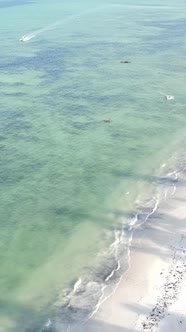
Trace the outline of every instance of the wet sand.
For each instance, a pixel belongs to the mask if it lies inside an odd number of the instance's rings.
[[[94,332],[109,332],[144,331],[148,332],[155,331],[164,332],[179,331],[186,331],[186,316],[183,309],[186,308],[186,270],[186,171],[179,174],[175,193],[162,202],[154,214],[150,216],[146,224],[138,228],[135,232],[131,250],[130,266],[128,270],[124,275],[118,287],[113,295],[106,301],[101,306],[98,311],[87,324],[83,327],[83,331]]]

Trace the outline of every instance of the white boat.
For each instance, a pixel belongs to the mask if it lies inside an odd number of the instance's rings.
[[[168,100],[172,100],[176,98],[175,97],[171,95],[167,95],[164,97]]]
[[[22,36],[19,40],[19,41],[24,42],[25,42],[29,40],[35,36],[34,34],[29,34]]]
[[[172,95],[167,95],[161,92],[159,93],[164,96],[166,100],[173,100],[176,98]]]

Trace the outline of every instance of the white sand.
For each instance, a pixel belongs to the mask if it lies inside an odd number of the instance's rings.
[[[145,225],[135,231],[133,243],[131,250],[131,256],[130,267],[123,277],[119,286],[113,295],[101,306],[99,310],[89,322],[84,326],[83,331],[92,332],[114,332],[141,331],[152,332],[156,331],[163,332],[186,332],[186,172],[179,176],[176,193],[166,201],[162,202],[155,214],[154,213]]]

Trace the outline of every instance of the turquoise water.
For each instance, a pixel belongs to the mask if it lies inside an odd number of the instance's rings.
[[[152,1],[106,1],[30,1],[0,0],[0,29],[1,57],[0,94],[1,98],[0,117],[0,182],[1,186],[0,197],[0,257],[0,332],[40,331],[48,318],[59,317],[65,291],[69,292],[80,277],[92,278],[114,239],[114,232],[123,223],[127,224],[136,207],[136,203],[151,197],[154,179],[160,175],[161,165],[170,161],[172,155],[185,143],[185,69],[186,65],[185,56],[186,47],[185,38],[186,6],[183,1]],[[32,32],[35,36],[27,42],[19,43],[19,37]],[[174,100],[167,101],[159,92],[176,96]],[[103,122],[107,118],[112,118],[112,123]],[[119,61],[131,60],[127,65]]]

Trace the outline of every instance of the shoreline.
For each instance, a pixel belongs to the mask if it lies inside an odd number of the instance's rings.
[[[174,201],[178,195],[179,187],[183,189],[181,195],[183,196],[184,180],[186,184],[186,173],[183,161],[184,159],[174,171],[170,169],[165,173],[155,178],[153,195],[151,199],[147,199],[134,210],[128,224],[123,223],[123,227],[115,231],[115,239],[110,246],[110,256],[109,260],[103,261],[93,278],[86,277],[78,279],[74,284],[72,290],[68,289],[63,294],[55,304],[59,310],[57,315],[47,319],[41,329],[42,332],[54,331],[75,332],[104,332],[109,331],[111,324],[113,332],[117,332],[116,327],[122,327],[122,331],[143,331],[140,329],[136,330],[134,327],[137,323],[137,319],[140,314],[133,304],[140,304],[139,298],[142,299],[149,293],[149,288],[153,282],[155,274],[159,285],[162,281],[162,272],[158,273],[160,265],[165,270],[169,261],[173,254],[170,243],[167,246],[167,233],[171,233],[170,226],[162,215],[167,213],[166,210],[170,210],[168,206],[172,200]],[[154,307],[151,305],[145,309],[146,317]],[[159,233],[163,238],[163,244],[158,238]],[[141,287],[140,282],[146,275]],[[119,307],[122,302],[123,310]],[[128,256],[126,268],[126,255]],[[165,254],[165,242],[167,251]],[[138,274],[138,278],[133,277]],[[128,239],[126,243],[126,236]]]
[[[93,317],[82,327],[76,331],[104,332],[109,331],[117,332],[124,331],[162,331],[160,326],[168,324],[167,320],[172,321],[171,308],[177,304],[179,307],[179,291],[184,283],[186,278],[184,275],[186,265],[185,263],[186,241],[184,236],[186,236],[186,230],[184,230],[184,220],[186,220],[186,209],[184,209],[184,197],[186,203],[186,171],[179,173],[176,189],[174,192],[174,196],[168,197],[166,201],[161,202],[154,214],[150,215],[147,221],[135,230],[131,247],[130,267],[124,274],[120,283],[115,291],[100,307]],[[186,319],[181,318],[175,329],[177,331],[183,331],[186,326]],[[164,306],[157,306],[157,302],[160,303],[163,301]],[[178,266],[178,269],[174,270],[173,266]],[[171,279],[173,272],[175,277]],[[172,283],[172,288],[168,286]]]

